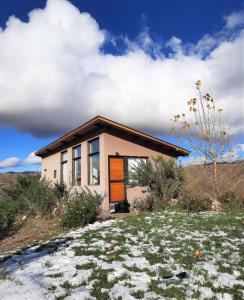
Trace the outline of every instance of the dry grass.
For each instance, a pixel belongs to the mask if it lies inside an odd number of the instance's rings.
[[[244,199],[244,161],[239,161],[232,163],[225,163],[217,165],[217,170],[219,178],[219,183],[220,195],[228,191],[233,191],[240,199]],[[214,196],[213,187],[211,183],[213,180],[213,165],[197,165],[195,166],[189,166],[184,168],[185,172],[186,188],[188,191],[193,192],[199,194],[203,194],[212,197]]]
[[[26,221],[22,222],[23,224],[19,231],[18,231],[13,235],[1,241],[0,242],[0,253],[15,250],[19,248],[23,248],[28,245],[32,245],[35,244],[41,240],[47,240],[61,233],[68,232],[60,226],[59,220],[57,216],[53,216],[49,218],[45,218],[38,216],[34,217],[29,217]],[[124,213],[116,213],[110,214],[107,212],[101,211],[98,217],[98,221],[103,221],[111,219],[122,219],[129,216],[137,214],[136,212]],[[19,223],[24,215],[18,215]]]
[[[9,172],[7,173],[0,173],[0,190],[4,188],[8,188],[12,186],[15,184],[18,176],[25,176],[32,175],[34,176],[40,174],[40,172]]]
[[[64,231],[60,226],[57,217],[47,218],[37,216],[35,217],[31,217],[26,220],[20,229],[17,233],[1,241],[0,242],[0,253],[9,251],[14,250],[18,248],[22,248],[28,245],[36,244],[40,240],[45,240],[50,238]]]

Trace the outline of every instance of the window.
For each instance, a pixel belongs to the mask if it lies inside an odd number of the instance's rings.
[[[131,184],[132,182],[131,174],[134,172],[135,172],[136,168],[142,163],[146,163],[147,162],[147,158],[137,157],[128,157],[127,160],[127,168],[128,184]]]
[[[56,179],[57,175],[57,171],[55,169],[54,171],[54,179]]]
[[[88,184],[91,185],[99,185],[100,183],[100,164],[99,145],[99,140],[98,138],[94,140],[93,140],[88,143],[89,146],[88,151]]]
[[[61,181],[60,179],[61,183],[68,185],[67,184],[67,161],[68,163],[67,151],[63,151],[65,152],[61,152]]]
[[[73,148],[73,166],[72,170],[73,174],[72,179],[72,184],[75,185],[81,185],[81,147],[80,145]]]

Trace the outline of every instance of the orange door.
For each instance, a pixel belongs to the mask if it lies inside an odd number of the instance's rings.
[[[125,175],[124,162],[124,158],[120,157],[111,157],[109,160],[109,174],[110,196],[110,202],[121,202],[125,201]]]

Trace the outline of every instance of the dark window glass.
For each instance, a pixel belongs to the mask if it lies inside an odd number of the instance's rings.
[[[95,139],[95,140],[89,142],[88,165],[89,163],[88,173],[89,171],[88,177],[88,181],[89,185],[99,185],[100,183],[100,163],[99,144],[99,139]]]
[[[90,142],[89,143],[89,154],[91,154],[99,152],[99,139],[95,139],[97,140],[94,140]]]
[[[60,179],[61,183],[62,183],[67,185],[68,181],[67,172],[67,161],[68,163],[67,158],[68,158],[67,154],[67,151],[65,151],[61,153],[61,181]]]
[[[128,180],[128,184],[132,184],[133,180],[132,182],[132,175],[136,170],[137,167],[140,166],[141,163],[145,163],[147,162],[147,158],[142,158],[140,157],[130,158],[128,156],[127,161],[127,172],[128,172],[127,176]]]
[[[73,178],[73,185],[81,185],[81,147],[80,145],[73,148],[73,166],[72,170]]]
[[[66,162],[67,160],[67,151],[65,151],[61,153],[61,160],[62,162]]]
[[[81,146],[80,145],[73,148],[73,157],[76,158],[80,158],[81,156]]]

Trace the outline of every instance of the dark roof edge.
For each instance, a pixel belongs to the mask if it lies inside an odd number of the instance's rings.
[[[111,120],[104,117],[98,115],[90,120],[84,123],[80,126],[69,132],[63,136],[57,139],[46,146],[42,148],[35,152],[36,157],[37,156],[44,156],[44,153],[41,152],[48,150],[49,147],[65,140],[65,138],[74,134],[80,130],[88,127],[97,121],[103,121],[115,127],[129,131],[131,133],[133,133],[145,138],[152,140],[162,145],[168,146],[169,147],[179,152],[182,156],[186,156],[190,154],[190,151],[186,149],[170,143],[139,131],[130,127]]]

